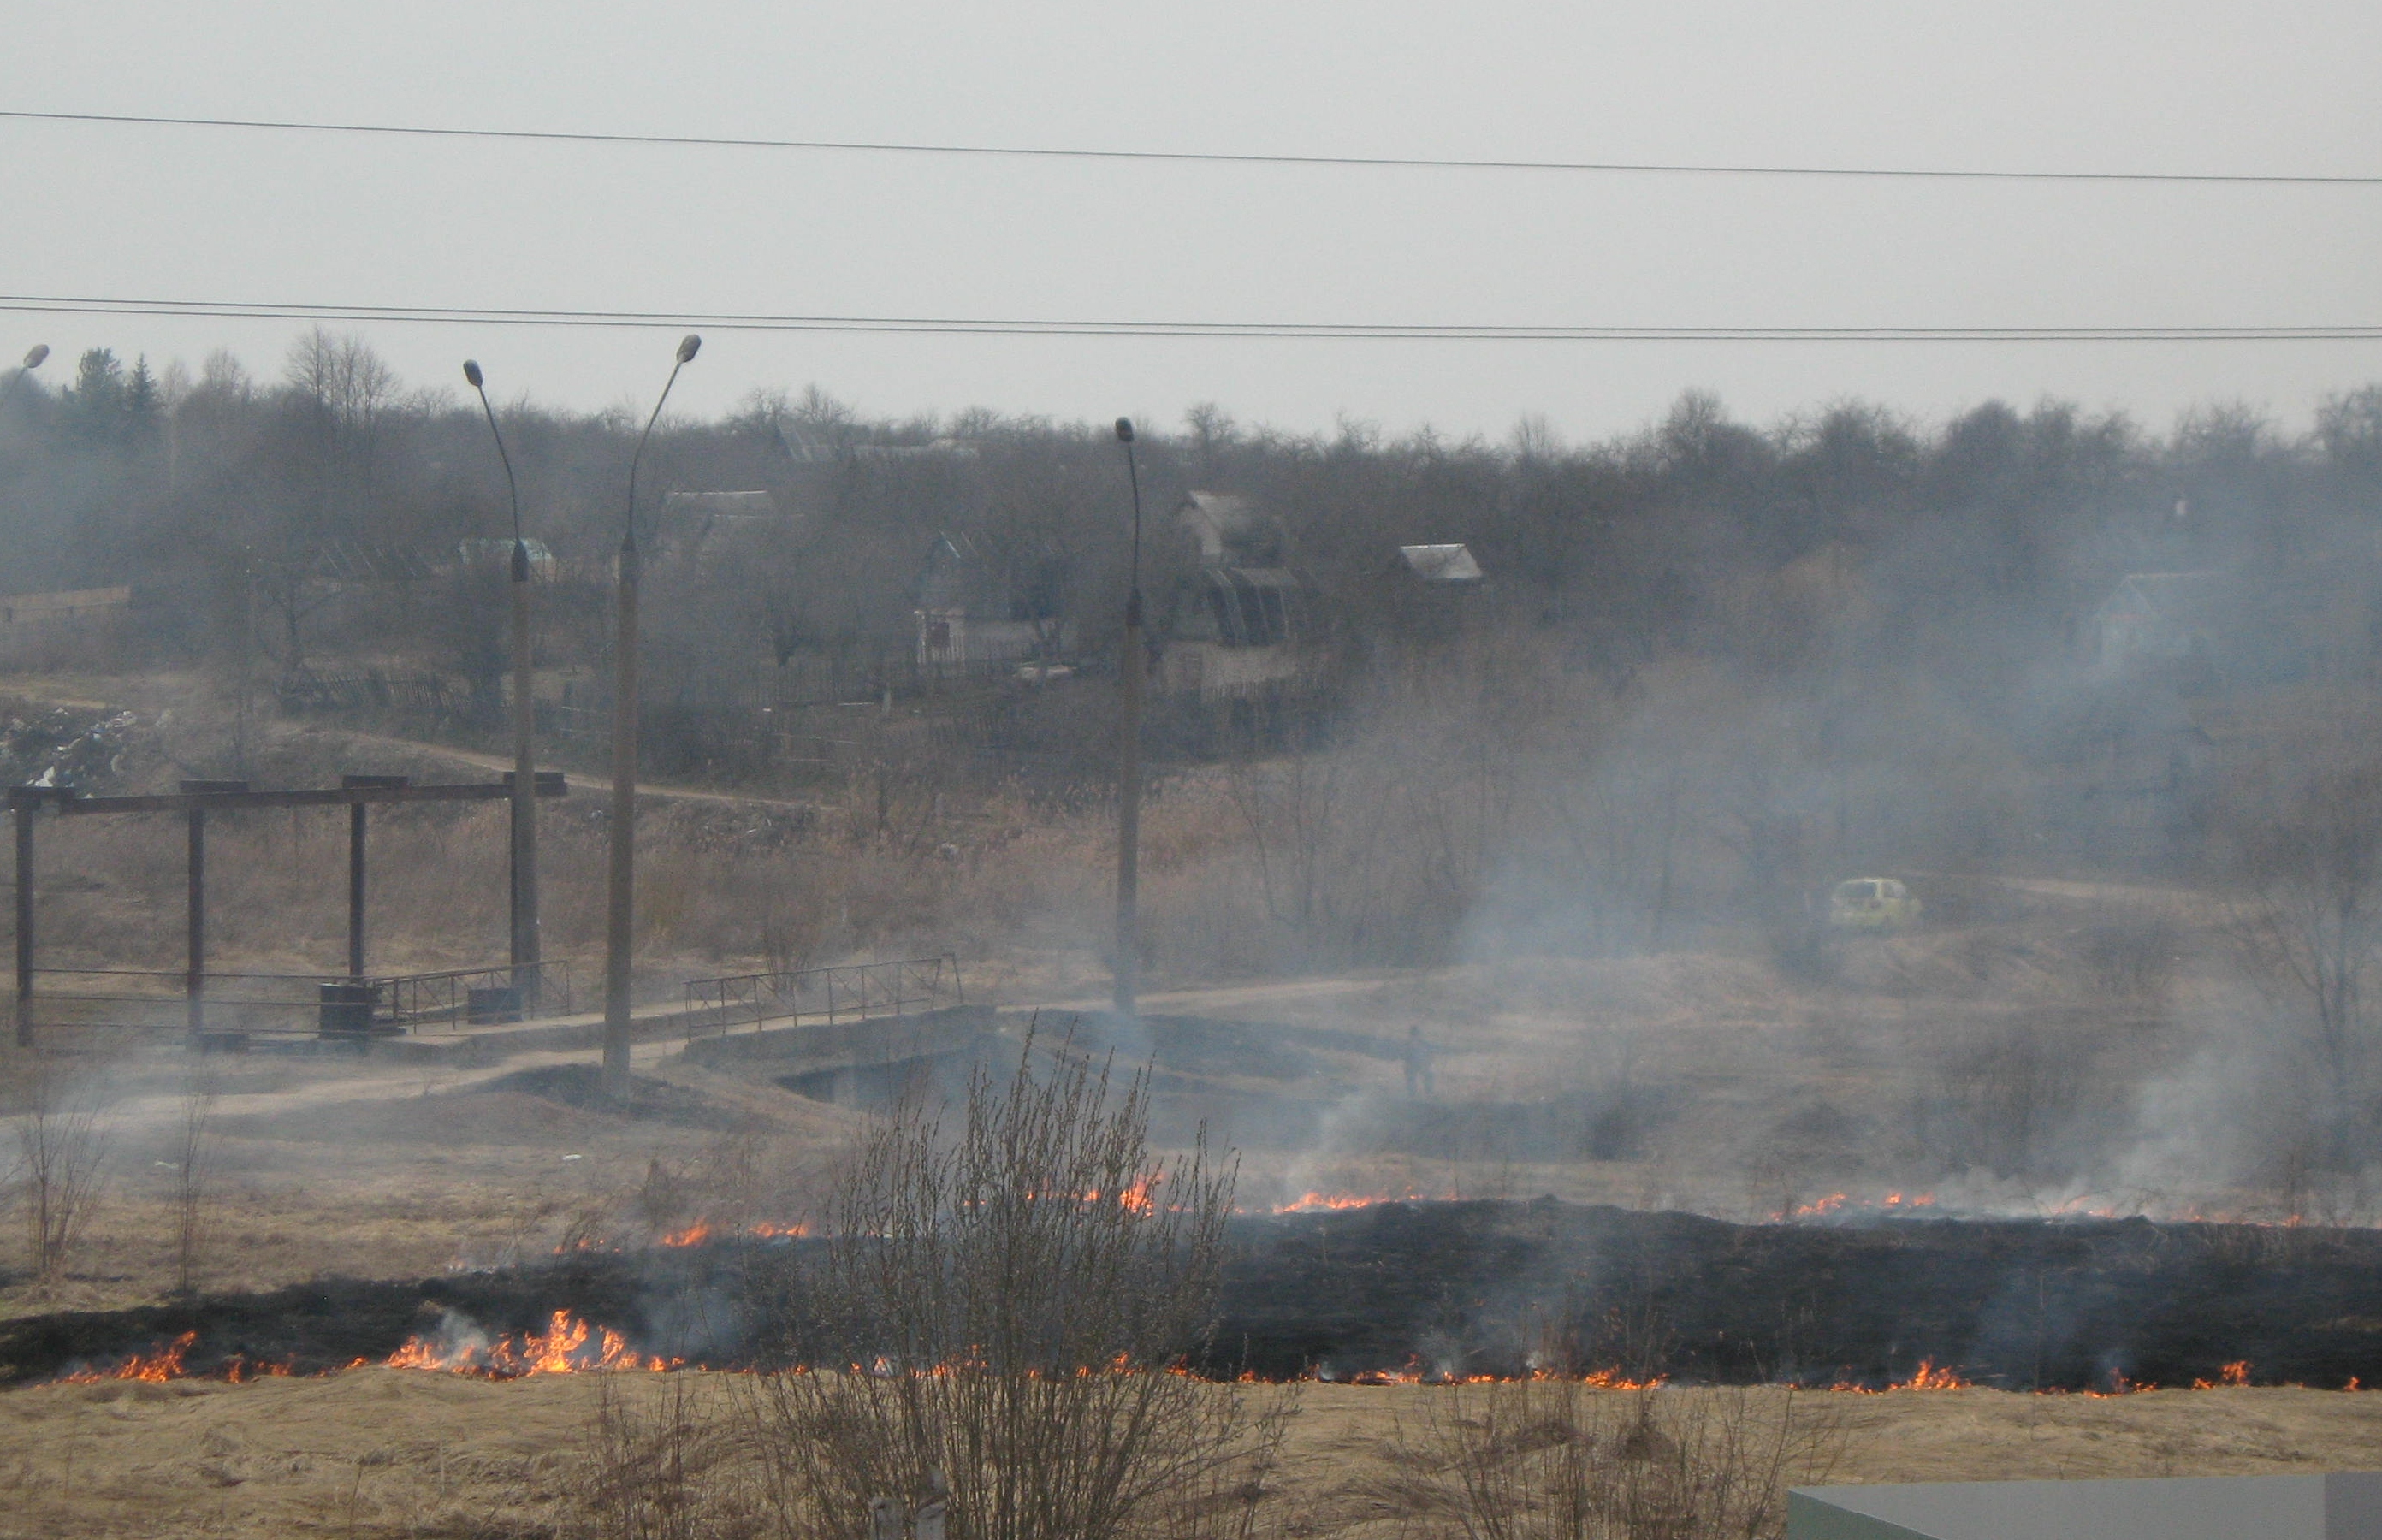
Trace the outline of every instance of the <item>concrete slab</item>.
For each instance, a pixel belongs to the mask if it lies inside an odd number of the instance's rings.
[[[1793,1489],[1788,1496],[1787,1540],[2382,1540],[2382,1472],[2284,1476],[1896,1485]]]

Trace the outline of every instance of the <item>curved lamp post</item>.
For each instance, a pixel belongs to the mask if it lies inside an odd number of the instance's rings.
[[[513,687],[512,721],[515,752],[511,800],[511,880],[510,957],[513,986],[521,996],[524,1014],[534,1014],[542,984],[534,759],[534,703],[529,598],[530,562],[523,534],[516,478],[485,391],[484,373],[475,360],[466,360],[463,374],[480,400],[507,478],[513,535],[510,577]]]
[[[632,961],[634,885],[634,798],[638,762],[638,595],[640,559],[635,529],[637,473],[645,446],[681,370],[697,355],[702,338],[690,333],[678,346],[673,368],[632,453],[623,538],[619,554],[618,600],[612,736],[612,781],[608,824],[608,914],[602,1075],[604,1089],[616,1101],[626,1102],[629,1093]]]
[[[50,355],[51,349],[47,344],[37,344],[28,350],[18,370],[12,375],[5,387],[0,387],[0,404],[5,404],[26,376],[43,363]]]
[[[1141,792],[1140,745],[1143,678],[1143,597],[1139,583],[1141,504],[1134,447],[1135,431],[1130,418],[1120,417],[1114,423],[1115,437],[1123,444],[1132,488],[1133,527],[1130,580],[1120,662],[1119,835],[1112,1005],[1118,1014],[1130,1017],[1136,1013],[1139,951],[1137,911],[1137,845]]]

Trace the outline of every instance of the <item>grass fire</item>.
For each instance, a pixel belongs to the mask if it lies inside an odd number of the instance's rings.
[[[2053,6],[2018,23],[1924,8],[1425,7],[846,8],[299,6],[18,6],[0,136],[13,225],[0,383],[0,1540],[1818,1540],[1902,1499],[1860,1488],[2103,1481],[2212,1519],[2167,1479],[2262,1476],[2322,1504],[2382,1503],[2382,404],[2371,280],[2381,11],[2109,26]]]

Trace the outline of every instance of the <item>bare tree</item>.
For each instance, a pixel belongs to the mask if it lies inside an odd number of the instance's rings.
[[[2342,1136],[2367,1113],[2376,1021],[2370,990],[2382,951],[2382,764],[2369,763],[2309,773],[2294,788],[2246,796],[2236,805],[2260,810],[2236,833],[2235,854],[2243,894],[2235,913],[2235,931],[2261,976],[2298,1000],[2319,1105]]]

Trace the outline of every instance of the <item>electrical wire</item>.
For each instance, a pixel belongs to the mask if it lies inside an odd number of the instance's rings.
[[[2382,324],[1997,326],[1753,326],[1239,322],[834,315],[407,306],[17,295],[0,295],[0,312],[167,316],[448,324],[696,329],[720,331],[1301,340],[1865,343],[2018,343],[2382,341]]]
[[[1100,149],[549,130],[0,109],[0,119],[34,122],[627,146],[789,151],[882,154],[1262,166],[1808,178],[1900,179],[2057,183],[2382,187],[2382,175],[2285,174],[1806,165],[1755,164],[1590,161]]]

